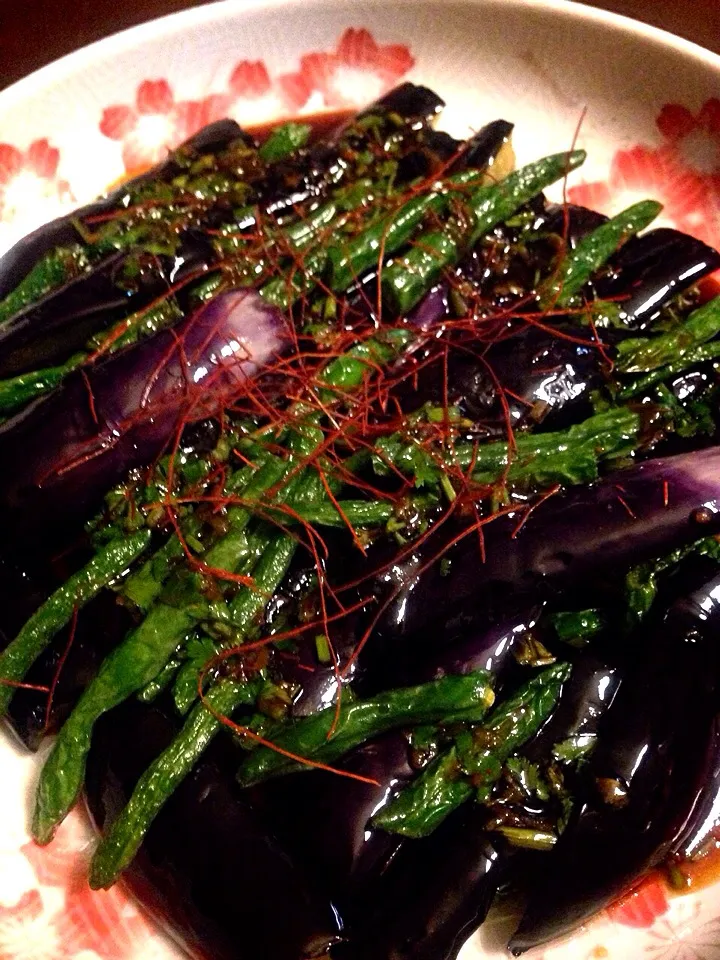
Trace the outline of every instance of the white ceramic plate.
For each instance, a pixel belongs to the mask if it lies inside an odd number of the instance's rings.
[[[120,177],[152,163],[205,123],[227,114],[246,125],[292,115],[366,103],[402,79],[416,80],[437,89],[449,102],[443,125],[458,136],[500,115],[515,122],[515,145],[520,163],[569,147],[575,137],[589,150],[589,161],[567,190],[570,199],[611,213],[643,195],[665,202],[665,220],[720,247],[720,67],[720,58],[691,44],[632,21],[559,0],[230,0],[172,16],[131,30],[75,53],[0,93],[0,251],[44,221],[90,199]],[[38,763],[4,737],[0,741],[0,960],[148,960],[177,957],[120,889],[92,894],[83,881],[90,835],[80,814],[73,815],[48,849],[29,844],[26,829],[31,789]],[[720,885],[675,899],[655,880],[568,942],[535,954],[537,960],[720,960]],[[503,956],[504,917],[494,915],[463,953],[463,960]]]

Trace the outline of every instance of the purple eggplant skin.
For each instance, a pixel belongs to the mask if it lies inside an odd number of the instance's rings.
[[[509,946],[515,955],[571,932],[621,894],[672,851],[705,787],[710,756],[715,740],[714,723],[718,682],[718,655],[715,637],[720,616],[720,575],[716,575],[693,592],[676,600],[665,613],[652,618],[630,642],[636,644],[634,660],[623,677],[614,700],[600,726],[597,744],[585,771],[586,796],[580,798],[558,843],[544,861],[538,881],[533,884],[525,914]]]
[[[8,714],[9,727],[15,736],[30,750],[37,751],[47,736],[55,733],[69,715],[82,693],[97,673],[102,662],[124,638],[135,623],[128,609],[120,605],[112,592],[106,590],[88,604],[79,615],[70,646],[70,627],[63,629],[33,666],[26,679],[28,683],[49,687],[57,676],[57,683],[54,687],[51,708],[48,713],[48,695],[38,690],[18,689],[12,698]],[[58,675],[58,667],[62,661],[62,668]]]
[[[45,366],[60,364],[86,345],[91,336],[145,307],[185,279],[211,269],[217,257],[209,241],[196,231],[184,237],[176,254],[172,257],[146,254],[115,252],[104,258],[87,274],[78,277],[14,315],[0,329],[0,377],[10,377]],[[133,280],[126,279],[125,274],[132,267]]]
[[[522,515],[503,515],[484,526],[485,559],[479,553],[477,538],[470,529],[445,522],[401,562],[390,565],[375,580],[375,593],[386,604],[377,621],[376,634],[386,642],[433,632],[442,623],[448,630],[459,615],[465,617],[492,600],[499,603],[523,590],[540,595],[551,585],[558,587],[593,583],[593,578],[656,556],[720,530],[720,447],[715,446],[691,453],[647,461],[609,475],[590,487],[572,489],[546,499],[521,524]],[[464,529],[468,532],[458,543],[448,546]],[[446,557],[449,565],[440,563],[440,557]]]
[[[66,246],[83,242],[74,222],[119,208],[136,189],[154,180],[170,180],[182,171],[172,154],[168,159],[135,178],[126,182],[105,197],[44,225],[20,240],[0,258],[0,300],[10,293],[43,256],[60,246]],[[234,121],[227,119],[208,125],[182,144],[179,150],[191,159],[202,154],[219,152],[235,141],[242,140],[249,145],[254,142]]]
[[[501,839],[491,839],[484,829],[485,815],[481,809],[468,805],[446,821],[430,836],[422,840],[405,841],[383,875],[373,885],[370,897],[357,904],[356,915],[348,914],[347,941],[330,951],[333,960],[450,960],[455,960],[464,943],[484,921],[500,885],[506,877],[510,859]]]
[[[708,765],[704,788],[698,797],[682,834],[674,846],[673,854],[681,859],[692,859],[702,855],[706,843],[712,839],[713,832],[720,821],[720,712],[717,712],[713,722],[710,749],[708,753]],[[664,585],[665,592],[688,591],[688,581],[697,580],[705,570],[710,576],[710,571],[717,568],[716,562],[709,558],[693,558],[681,566],[675,577]],[[702,598],[703,612],[713,624],[717,622],[719,601],[717,596],[710,594]]]
[[[472,422],[472,433],[489,438],[506,437],[508,415],[515,430],[542,425],[548,429],[562,429],[566,424],[581,419],[585,409],[590,413],[590,393],[605,381],[602,359],[592,335],[572,330],[573,340],[566,339],[529,324],[523,324],[519,329],[490,346],[479,356],[451,346],[447,363],[447,392],[445,388],[445,357],[440,356],[400,383],[394,393],[403,410],[413,412],[425,404],[443,405],[446,395],[448,404],[456,406],[463,417]],[[447,310],[447,287],[442,284],[429,293],[408,320],[423,331],[440,322]]]
[[[234,766],[211,750],[173,795],[149,831],[139,855],[124,877],[129,887],[155,919],[175,937],[193,957],[217,960],[299,960],[322,955],[339,936],[337,916],[329,899],[313,890],[307,879],[246,802],[233,779]],[[139,775],[172,738],[177,730],[170,711],[131,700],[99,723],[89,760],[86,787],[87,805],[98,828],[115,817],[128,798]]]
[[[406,119],[415,119],[429,123],[437,117],[445,106],[445,102],[433,89],[407,81],[390,90],[376,101],[378,105]],[[363,111],[363,116],[373,112],[375,104]]]
[[[650,327],[665,306],[681,293],[720,267],[720,253],[701,241],[674,229],[660,228],[630,239],[609,261],[606,274],[594,284],[599,297],[619,300],[624,321],[633,331]]]
[[[289,342],[288,321],[279,311],[266,305],[254,290],[224,292],[173,329],[163,331],[88,369],[71,374],[61,387],[0,427],[0,455],[5,463],[17,463],[21,468],[5,472],[0,482],[0,517],[13,529],[53,529],[85,516],[99,505],[104,494],[133,467],[153,463],[183,424],[210,416],[246,393],[251,379],[285,349]]]
[[[681,860],[692,860],[702,856],[706,847],[714,838],[720,819],[720,716],[716,716],[713,723],[707,775],[703,790],[700,792],[682,835],[674,846],[673,854]]]
[[[392,732],[369,742],[354,750],[335,765],[339,769],[373,779],[377,784],[364,783],[322,771],[293,774],[258,786],[250,791],[250,802],[264,817],[268,830],[275,834],[296,862],[302,866],[317,887],[332,897],[341,912],[354,892],[364,888],[383,872],[402,842],[400,838],[369,827],[370,818],[387,800],[391,793],[414,776],[408,739],[403,732]]]
[[[509,143],[514,125],[504,120],[501,119],[488,123],[466,141],[457,140],[445,132],[428,128],[423,135],[421,148],[408,154],[399,161],[396,182],[408,183],[418,178],[426,178],[443,166],[452,173],[469,168],[486,169],[492,170],[493,163],[503,147]]]
[[[381,876],[403,840],[369,826],[370,819],[414,773],[412,750],[406,734],[400,730],[375,739],[352,751],[337,764],[340,769],[373,779],[375,786],[324,772],[306,772],[267,782],[253,789],[251,802],[265,811],[269,828],[277,832],[284,845],[318,884],[331,893],[341,912],[365,890],[373,891],[377,877]],[[514,658],[515,643],[539,619],[540,605],[524,609],[519,601],[515,612],[458,639],[449,638],[446,646],[436,646],[429,655],[416,654],[402,669],[388,671],[386,665],[367,669],[371,689],[387,689],[389,685],[409,685],[484,668],[493,674],[497,690],[517,667]],[[300,716],[333,702],[337,688],[334,676],[324,670],[325,686],[321,686],[319,677],[313,677],[299,699]],[[292,795],[293,803],[288,805],[287,796]],[[363,686],[356,677],[355,688]]]
[[[514,124],[503,119],[498,119],[488,123],[467,140],[462,154],[453,169],[474,168],[481,168],[488,167],[491,174],[495,159],[503,148],[510,143]]]
[[[528,325],[517,334],[500,341],[488,350],[485,359],[504,392],[504,396],[514,428],[543,423],[549,428],[560,429],[568,418],[578,419],[579,407],[588,406],[590,392],[603,382],[602,362],[596,345],[589,336],[586,342],[573,342]],[[459,377],[458,390],[464,391],[461,406],[466,416],[498,435],[507,430],[504,409],[496,390],[489,382],[487,367],[476,364],[469,377]],[[573,330],[575,341],[580,339]]]
[[[565,204],[550,204],[542,218],[541,230],[561,236],[566,236],[571,247],[575,247],[580,239],[592,232],[607,221],[608,217],[596,211],[574,204],[569,203]]]
[[[326,136],[316,140],[300,155],[273,165],[263,183],[258,185],[260,204],[269,215],[277,217],[290,213],[297,204],[322,197],[331,185],[337,186],[343,179],[347,165],[337,144],[349,124],[371,114],[391,114],[395,116],[394,126],[412,131],[428,126],[444,107],[444,102],[433,90],[407,82],[390,91],[359,114],[344,121]]]
[[[537,625],[544,603],[516,593],[510,606],[488,603],[478,615],[474,613],[458,617],[428,634],[417,635],[411,645],[396,646],[393,657],[387,657],[383,645],[368,643],[360,656],[345,670],[355,651],[358,619],[352,616],[341,622],[333,632],[333,644],[344,685],[351,682],[362,696],[370,696],[389,688],[429,682],[447,675],[466,674],[482,668],[493,675],[496,689],[503,681],[518,641]],[[299,648],[300,662],[284,661],[280,669],[280,679],[299,685],[301,689],[293,702],[292,715],[296,717],[308,716],[335,702],[339,683],[334,667],[319,663],[314,642],[305,642]]]

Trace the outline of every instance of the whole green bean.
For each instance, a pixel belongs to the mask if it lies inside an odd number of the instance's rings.
[[[392,309],[402,315],[411,310],[439,277],[443,269],[456,263],[465,251],[471,249],[481,236],[498,224],[509,218],[516,210],[544,189],[583,163],[586,155],[583,150],[549,156],[513,172],[497,184],[483,186],[474,191],[463,201],[464,215],[461,219],[451,219],[443,230],[433,231],[418,237],[412,249],[396,263],[383,269],[382,284],[383,294]]]
[[[651,200],[643,200],[629,207],[580,239],[574,249],[569,249],[558,269],[539,290],[541,305],[545,307],[552,305],[565,307],[589,280],[592,276],[626,240],[646,227],[658,216],[662,209],[661,204]]]
[[[340,500],[336,507],[332,502],[303,505],[289,504],[302,520],[317,526],[345,527],[348,523],[355,528],[375,526],[385,523],[393,516],[395,509],[391,503],[382,501]],[[293,523],[293,517],[285,515],[284,519],[288,522]]]
[[[148,547],[151,535],[149,530],[143,530],[120,540],[113,541],[97,553],[83,569],[74,574],[44,602],[0,655],[0,716],[5,715],[15,690],[12,684],[21,682],[29,669],[55,635],[70,622],[76,610],[80,609],[99,593],[101,589],[123,574],[128,568]]]
[[[392,690],[368,700],[342,703],[335,726],[336,710],[331,706],[290,726],[274,739],[275,745],[298,756],[328,764],[369,739],[395,728],[425,723],[471,721],[481,721],[494,700],[490,677],[486,671],[479,670],[471,674],[449,676],[417,686]],[[243,762],[238,772],[238,781],[244,786],[250,786],[269,778],[309,768],[270,748],[258,747]]]
[[[616,369],[623,374],[646,373],[671,364],[676,365],[699,347],[720,334],[720,295],[695,310],[678,326],[654,337],[629,339],[619,342],[617,349]]]
[[[498,705],[485,723],[458,734],[452,747],[437,758],[373,818],[374,825],[390,832],[412,837],[427,836],[455,809],[474,794],[481,803],[486,801],[509,756],[536,733],[555,708],[563,684],[570,675],[570,665],[562,663],[549,667],[526,684],[513,696]]]
[[[405,788],[386,806],[379,811],[372,820],[373,825],[389,832],[417,838],[429,835],[450,814],[473,796],[473,787],[459,764],[456,746],[451,746],[448,750],[438,755],[409,786]]]

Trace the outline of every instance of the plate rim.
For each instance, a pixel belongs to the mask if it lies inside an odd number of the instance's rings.
[[[252,12],[288,8],[332,7],[351,10],[357,6],[357,0],[217,0],[199,6],[173,12],[116,32],[77,49],[47,64],[0,91],[0,110],[8,110],[62,81],[91,69],[98,62],[152,41],[154,34],[166,37],[185,34],[196,26],[211,22],[218,24]],[[720,55],[694,42],[626,15],[609,11],[575,0],[452,0],[458,5],[514,10],[532,9],[558,14],[567,19],[588,22],[679,53],[720,75]],[[427,5],[428,0],[392,0],[397,4],[410,7]],[[364,7],[385,6],[384,0],[365,0]]]

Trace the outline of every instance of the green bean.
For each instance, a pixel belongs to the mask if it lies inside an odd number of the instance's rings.
[[[586,156],[583,150],[551,156],[515,171],[497,184],[483,186],[470,193],[463,203],[464,213],[462,218],[451,219],[443,230],[433,231],[417,238],[412,249],[398,261],[383,270],[382,283],[383,293],[392,310],[403,316],[416,305],[425,293],[437,280],[443,269],[456,263],[465,251],[471,249],[481,236],[498,224],[509,218],[516,210],[554,182],[582,164]]]
[[[657,384],[670,379],[700,364],[714,360],[720,357],[720,340],[713,341],[688,348],[677,361],[668,363],[664,366],[649,372],[639,377],[620,389],[617,395],[617,400],[624,401],[648,392],[651,388]]]
[[[622,341],[618,344],[616,367],[621,374],[630,374],[647,373],[669,365],[677,366],[679,362],[685,361],[701,346],[720,334],[720,295],[695,310],[681,323],[672,329],[651,338],[635,338]]]
[[[417,838],[429,835],[452,812],[472,797],[473,787],[460,766],[456,747],[452,746],[446,751],[438,755],[409,786],[404,789],[386,806],[379,811],[372,820],[373,825],[389,832]]]
[[[598,465],[605,461],[626,456],[636,451],[641,444],[646,423],[638,412],[626,408],[615,408],[592,416],[566,430],[532,436],[518,436],[513,454],[506,443],[493,443],[478,447],[472,470],[473,480],[482,483],[494,483],[507,470],[507,484],[512,487],[545,487],[555,483],[574,484],[594,481],[598,475]],[[463,448],[459,453],[462,462],[469,467],[473,454]]]
[[[173,657],[167,662],[158,675],[137,694],[139,701],[147,703],[151,703],[167,689],[173,681],[181,664],[181,660],[177,657]]]
[[[171,536],[139,569],[129,576],[123,584],[120,592],[146,613],[160,596],[167,580],[184,554],[183,544],[177,536]],[[278,459],[264,451],[257,456],[255,465],[244,467],[234,472],[226,483],[226,491],[229,496],[241,496],[250,501],[255,500],[267,489],[280,480],[285,468]],[[207,564],[221,569],[230,568],[242,554],[242,535],[251,515],[251,510],[246,506],[230,506],[227,517],[228,533],[204,560]],[[194,538],[199,535],[202,525],[196,514],[192,514],[181,523],[183,537]],[[259,468],[264,465],[266,471],[261,474]]]
[[[170,575],[177,561],[184,557],[184,550],[181,542],[176,536],[171,536],[140,568],[129,576],[120,588],[119,593],[128,599],[141,611],[147,612],[160,595],[167,579]],[[195,528],[199,531],[199,522]],[[186,527],[186,534],[190,532]]]
[[[553,305],[565,307],[590,279],[595,272],[606,262],[628,238],[648,226],[661,213],[662,205],[654,201],[646,200],[638,202],[612,218],[579,240],[574,249],[570,249],[558,269],[539,290],[541,305],[545,307]]]
[[[374,825],[390,832],[412,837],[427,836],[455,809],[474,794],[480,802],[486,802],[509,756],[535,734],[552,712],[571,669],[568,664],[557,664],[543,671],[517,691],[515,695],[498,705],[485,723],[457,735],[452,746],[438,757],[373,818]]]
[[[44,602],[0,655],[0,716],[5,715],[15,689],[14,684],[21,682],[29,669],[55,635],[70,622],[76,610],[80,609],[99,593],[101,589],[123,574],[127,569],[148,547],[151,535],[149,530],[143,530],[121,540],[114,541],[98,552],[84,568],[72,576]]]
[[[438,722],[480,721],[495,700],[487,671],[480,670],[467,675],[448,676],[418,686],[391,690],[372,699],[342,703],[336,725],[336,709],[331,706],[290,726],[274,739],[275,745],[297,756],[328,764],[369,739],[401,726]],[[238,779],[242,786],[251,786],[266,779],[310,768],[270,748],[258,747],[245,759],[238,772]]]
[[[522,848],[543,851],[548,851],[552,849],[557,841],[557,836],[553,833],[549,831],[534,830],[529,828],[524,828],[505,826],[501,826],[496,829],[503,836],[514,846]]]
[[[152,335],[160,330],[170,327],[183,318],[183,313],[173,293],[150,308],[143,309],[118,322],[109,329],[96,334],[88,343],[87,350],[89,354],[102,350],[105,355],[110,355],[129,345]]]
[[[483,802],[488,800],[492,786],[500,776],[504,764],[511,754],[531,738],[554,710],[563,684],[570,677],[571,667],[566,663],[560,663],[545,669],[497,707],[483,725],[472,730],[461,733],[456,739],[459,761],[464,772],[472,778],[477,798]]]

